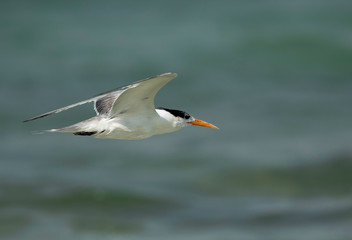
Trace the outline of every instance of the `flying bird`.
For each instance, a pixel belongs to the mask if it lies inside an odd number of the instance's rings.
[[[94,101],[94,108],[97,115],[91,118],[66,127],[56,129],[46,130],[46,132],[56,132],[73,133],[74,135],[89,136],[93,136],[97,138],[116,139],[125,139],[129,140],[136,139],[144,139],[156,135],[173,132],[181,129],[187,126],[194,125],[218,129],[218,127],[204,121],[195,118],[183,111],[165,108],[155,108],[154,103],[154,98],[158,91],[171,80],[177,77],[177,73],[166,73],[155,76],[100,94],[95,97],[67,106],[43,114],[23,121],[27,122],[57,113],[81,105]]]

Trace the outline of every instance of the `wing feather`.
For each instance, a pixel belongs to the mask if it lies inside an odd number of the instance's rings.
[[[177,77],[177,74],[173,73],[167,73],[155,76],[140,81],[133,84],[127,89],[121,93],[114,103],[110,113],[111,116],[116,116],[120,114],[131,115],[135,114],[140,115],[156,114],[154,103],[155,96],[159,90],[171,80]]]
[[[124,113],[126,114],[130,114],[138,112],[139,114],[146,113],[151,114],[155,112],[154,102],[154,98],[157,92],[167,83],[178,76],[174,73],[165,73],[160,75],[155,76],[142,80],[133,83],[98,95],[90,99],[86,100],[70,105],[45,113],[23,121],[24,123],[54,114],[91,102],[95,102],[94,107],[97,115],[107,114],[114,116]]]
[[[23,121],[23,122],[27,122],[38,119],[44,117],[61,112],[77,106],[85,104],[96,100],[96,98],[93,98],[83,101],[70,105],[54,110],[40,115],[34,117]]]
[[[113,105],[117,98],[118,98],[119,94],[109,94],[97,99],[95,102],[94,108],[98,116],[99,115],[105,114],[109,113]]]

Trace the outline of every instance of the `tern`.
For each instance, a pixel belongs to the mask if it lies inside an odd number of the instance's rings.
[[[154,103],[155,96],[160,89],[170,81],[178,76],[176,73],[166,73],[154,76],[133,83],[98,95],[92,98],[48,112],[23,121],[27,122],[57,113],[81,105],[94,101],[94,108],[97,115],[91,118],[66,127],[55,129],[46,130],[46,132],[54,132],[73,133],[74,135],[89,136],[106,139],[124,139],[128,140],[149,138],[154,135],[169,133],[179,130],[187,126],[194,125],[218,129],[218,127],[204,121],[195,118],[183,111],[165,108],[155,108]]]

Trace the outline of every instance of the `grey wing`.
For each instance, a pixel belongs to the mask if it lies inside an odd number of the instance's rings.
[[[124,90],[117,91],[119,90],[117,88],[114,92],[102,94],[101,94],[93,98],[86,100],[70,105],[51,111],[34,117],[23,121],[24,122],[28,122],[34,120],[54,114],[82,105],[91,102],[95,102],[94,107],[95,110],[97,115],[105,114],[109,112],[111,109],[115,101],[118,97]]]
[[[112,108],[113,104],[120,94],[131,85],[130,85],[123,87],[104,93],[97,95],[97,96],[90,99],[86,100],[70,105],[51,111],[34,117],[23,121],[24,122],[28,122],[34,120],[54,114],[85,104],[91,102],[95,102],[94,107],[95,110],[97,115],[105,114],[109,112]]]
[[[141,93],[144,97],[150,99],[140,105],[146,106],[151,105],[154,107],[154,97],[158,90],[168,82],[177,76],[177,74],[169,73],[162,74],[152,77],[112,90],[98,95],[90,99],[86,100],[70,105],[45,113],[23,121],[23,122],[27,122],[61,112],[77,106],[79,106],[91,102],[95,102],[94,108],[98,116],[99,115],[106,114],[115,115],[116,111],[120,111],[119,110],[119,106],[123,106],[129,110],[133,110],[133,106],[139,101],[134,101],[130,104],[124,101],[134,100],[130,98],[134,98],[134,92],[136,96]],[[138,90],[138,89],[145,87],[144,91]],[[132,91],[130,90],[136,88],[137,91]],[[130,92],[129,94],[125,94],[125,92]]]
[[[94,108],[98,116],[99,115],[100,115],[109,113],[114,103],[120,94],[116,93],[109,93],[111,94],[107,94],[97,99],[95,102]]]
[[[165,73],[160,75],[155,76],[136,82],[130,85],[122,92],[118,92],[118,96],[115,101],[110,111],[109,115],[116,116],[121,114],[128,115],[141,115],[156,114],[154,103],[154,98],[158,91],[171,80],[177,77],[177,73]]]
[[[96,100],[96,98],[93,98],[83,101],[70,105],[54,110],[40,115],[34,117],[23,121],[24,122],[28,122],[34,120],[51,115],[57,113],[67,110],[74,107],[88,103]]]

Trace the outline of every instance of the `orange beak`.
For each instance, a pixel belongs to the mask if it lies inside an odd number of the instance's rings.
[[[196,119],[193,121],[189,122],[189,124],[195,125],[199,126],[212,128],[216,129],[220,129],[219,128],[207,122],[197,119]]]

